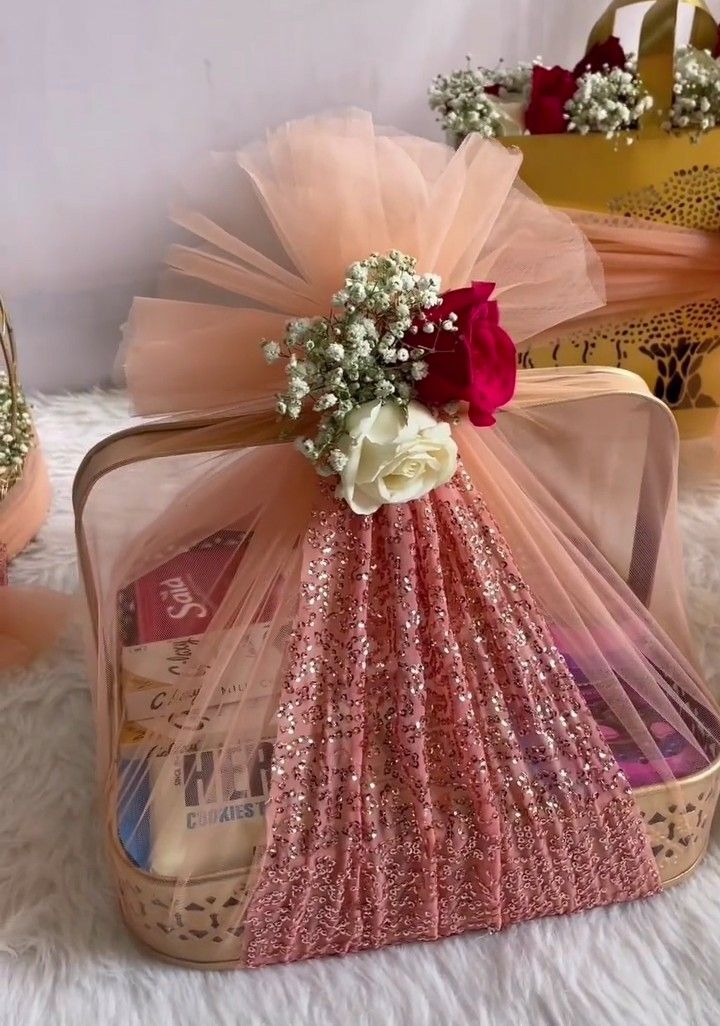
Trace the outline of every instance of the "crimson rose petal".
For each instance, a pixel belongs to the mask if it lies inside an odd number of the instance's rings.
[[[573,71],[573,75],[578,78],[588,72],[600,72],[606,69],[611,70],[615,68],[624,68],[627,60],[625,52],[618,37],[611,36],[603,42],[594,44],[583,59],[577,64]]]
[[[456,331],[438,330],[427,343],[428,353],[426,359],[429,368],[427,376],[417,384],[418,397],[429,406],[440,406],[453,401],[468,402],[470,421],[478,426],[489,426],[495,423],[494,412],[510,400],[515,390],[517,356],[514,343],[500,326],[497,303],[489,299],[494,289],[494,283],[473,282],[470,286],[445,293],[441,305],[427,314],[427,321],[440,325],[454,313]],[[415,337],[412,344],[425,347],[423,334]]]
[[[536,65],[533,69],[530,100],[525,113],[525,127],[533,134],[557,134],[567,132],[568,119],[565,114],[565,105],[573,96],[577,88],[577,80],[575,74],[558,66],[549,69]]]

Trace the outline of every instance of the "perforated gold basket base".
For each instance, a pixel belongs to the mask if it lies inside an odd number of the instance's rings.
[[[176,880],[146,874],[123,859],[119,882],[121,911],[128,927],[138,940],[156,955],[187,967],[214,969],[237,968],[242,946],[242,927],[237,927],[237,910],[244,884],[237,871],[200,878],[188,884],[179,898],[175,893]],[[711,824],[720,789],[720,758],[707,769],[671,787],[662,784],[636,789],[635,796],[645,822],[664,888],[676,883],[693,873],[707,850]]]

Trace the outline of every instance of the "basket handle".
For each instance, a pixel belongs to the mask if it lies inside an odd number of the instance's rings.
[[[17,428],[17,420],[19,387],[17,365],[17,356],[12,325],[4,303],[0,295],[0,347],[6,370],[11,403],[11,433],[15,435]]]
[[[662,123],[664,119],[663,105],[670,102],[674,80],[674,59],[676,26],[680,7],[683,3],[694,8],[690,43],[700,49],[713,49],[717,38],[718,26],[704,0],[656,0],[642,20],[638,58],[638,73],[656,102],[643,120],[644,126]],[[587,49],[607,39],[613,32],[617,12],[622,8],[639,5],[643,0],[613,0],[595,24],[589,35]]]

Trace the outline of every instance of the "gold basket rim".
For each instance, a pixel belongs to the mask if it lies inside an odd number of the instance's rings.
[[[151,881],[160,888],[175,887],[179,878],[153,873],[136,865],[124,849],[118,833],[117,812],[117,804],[113,801],[106,827],[110,846],[114,856],[122,863],[124,873]],[[698,785],[720,773],[720,754],[708,766],[697,772],[677,779],[673,783],[661,782],[630,789],[635,800],[652,796],[675,786],[682,788]],[[235,879],[245,872],[249,872],[249,868],[239,866],[232,869],[221,870],[214,873],[201,874],[186,881],[187,886],[191,887]]]

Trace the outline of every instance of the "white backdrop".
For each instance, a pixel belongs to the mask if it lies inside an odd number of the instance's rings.
[[[0,285],[15,320],[25,386],[56,390],[107,381],[119,338],[119,328],[134,294],[151,292],[166,237],[166,208],[175,182],[206,148],[228,148],[249,140],[270,124],[332,106],[353,104],[371,109],[384,123],[439,138],[439,130],[425,104],[426,87],[434,74],[460,65],[467,51],[482,63],[541,56],[572,65],[580,55],[589,25],[606,0],[45,0],[5,0],[0,6]]]

